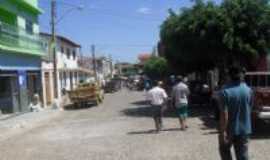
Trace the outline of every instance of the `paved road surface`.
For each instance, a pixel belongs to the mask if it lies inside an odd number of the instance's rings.
[[[153,122],[148,112],[147,114],[148,107],[139,102],[144,99],[143,93],[135,92],[123,91],[112,95],[107,95],[104,104],[99,107],[95,107],[86,109],[67,111],[62,112],[58,117],[48,122],[26,132],[12,137],[6,140],[0,142],[0,159],[3,160],[203,160],[218,160],[216,132],[213,126],[213,122],[203,116],[198,111],[192,114],[194,117],[189,120],[190,128],[186,133],[179,130],[178,121],[171,114],[164,119],[165,130],[159,134],[155,134],[151,132],[154,128]],[[252,140],[251,145],[251,156],[253,160],[269,160],[270,155],[270,141],[269,136],[264,138],[258,137]]]

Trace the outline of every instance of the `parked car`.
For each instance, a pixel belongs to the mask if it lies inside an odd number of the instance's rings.
[[[111,79],[111,80],[107,82],[104,88],[105,93],[113,93],[118,91],[119,89],[120,91],[121,85],[121,80],[119,79]]]
[[[191,81],[189,85],[189,86],[191,93],[189,97],[189,99],[190,105],[195,106],[199,106],[201,107],[206,106],[206,107],[210,105],[211,97],[211,91],[208,85],[199,81]]]
[[[254,93],[254,104],[252,114],[253,121],[255,126],[256,126],[257,119],[258,120],[269,121],[270,119],[270,72],[250,72],[246,73],[246,81],[249,86],[253,89]]]

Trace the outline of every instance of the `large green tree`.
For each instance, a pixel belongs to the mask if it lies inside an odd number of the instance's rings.
[[[229,61],[237,60],[244,65],[247,65],[247,67],[253,67],[256,62],[256,59],[267,54],[267,50],[269,50],[270,44],[270,8],[267,0],[225,0],[221,7],[224,11],[224,16],[228,23],[225,27],[226,31],[223,35],[223,42],[230,51],[229,56],[230,57]]]
[[[167,60],[165,58],[159,57],[152,57],[148,60],[147,60],[144,66],[144,73],[150,77],[152,79],[161,79],[165,77],[167,75],[168,71],[168,67]]]
[[[265,55],[270,45],[270,16],[269,7],[266,0],[225,0],[222,4],[217,5],[212,2],[204,2],[201,0],[196,0],[195,5],[190,8],[184,8],[178,14],[170,10],[170,15],[164,23],[162,24],[160,34],[161,40],[165,50],[165,54],[171,65],[180,72],[203,71],[216,67],[223,66],[234,61],[248,66],[252,66],[252,60],[257,58],[261,55]]]

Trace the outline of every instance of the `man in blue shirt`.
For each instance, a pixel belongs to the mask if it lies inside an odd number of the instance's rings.
[[[220,129],[219,139],[220,145],[220,152],[222,160],[232,160],[232,156],[230,150],[233,145],[235,152],[237,160],[248,160],[248,146],[249,136],[252,132],[251,127],[251,120],[252,98],[252,91],[243,80],[244,78],[244,74],[240,68],[241,67],[232,67],[229,72],[229,77],[230,75],[231,82],[224,87],[220,93]]]

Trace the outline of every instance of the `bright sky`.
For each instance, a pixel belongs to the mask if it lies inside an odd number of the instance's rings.
[[[168,9],[172,8],[175,10],[184,7],[188,7],[192,5],[191,0],[57,0],[57,15],[61,20],[57,25],[57,33],[67,37],[82,45],[83,54],[90,56],[90,45],[95,44],[97,48],[97,55],[100,56],[104,55],[105,56],[111,55],[115,61],[119,61],[136,62],[138,54],[143,53],[151,53],[159,38],[159,29],[162,22],[164,21],[168,14]],[[40,6],[44,12],[40,17],[40,21],[41,31],[50,32],[50,0],[40,0]],[[76,10],[74,6],[83,6],[82,10]],[[73,6],[68,4],[73,4]]]

